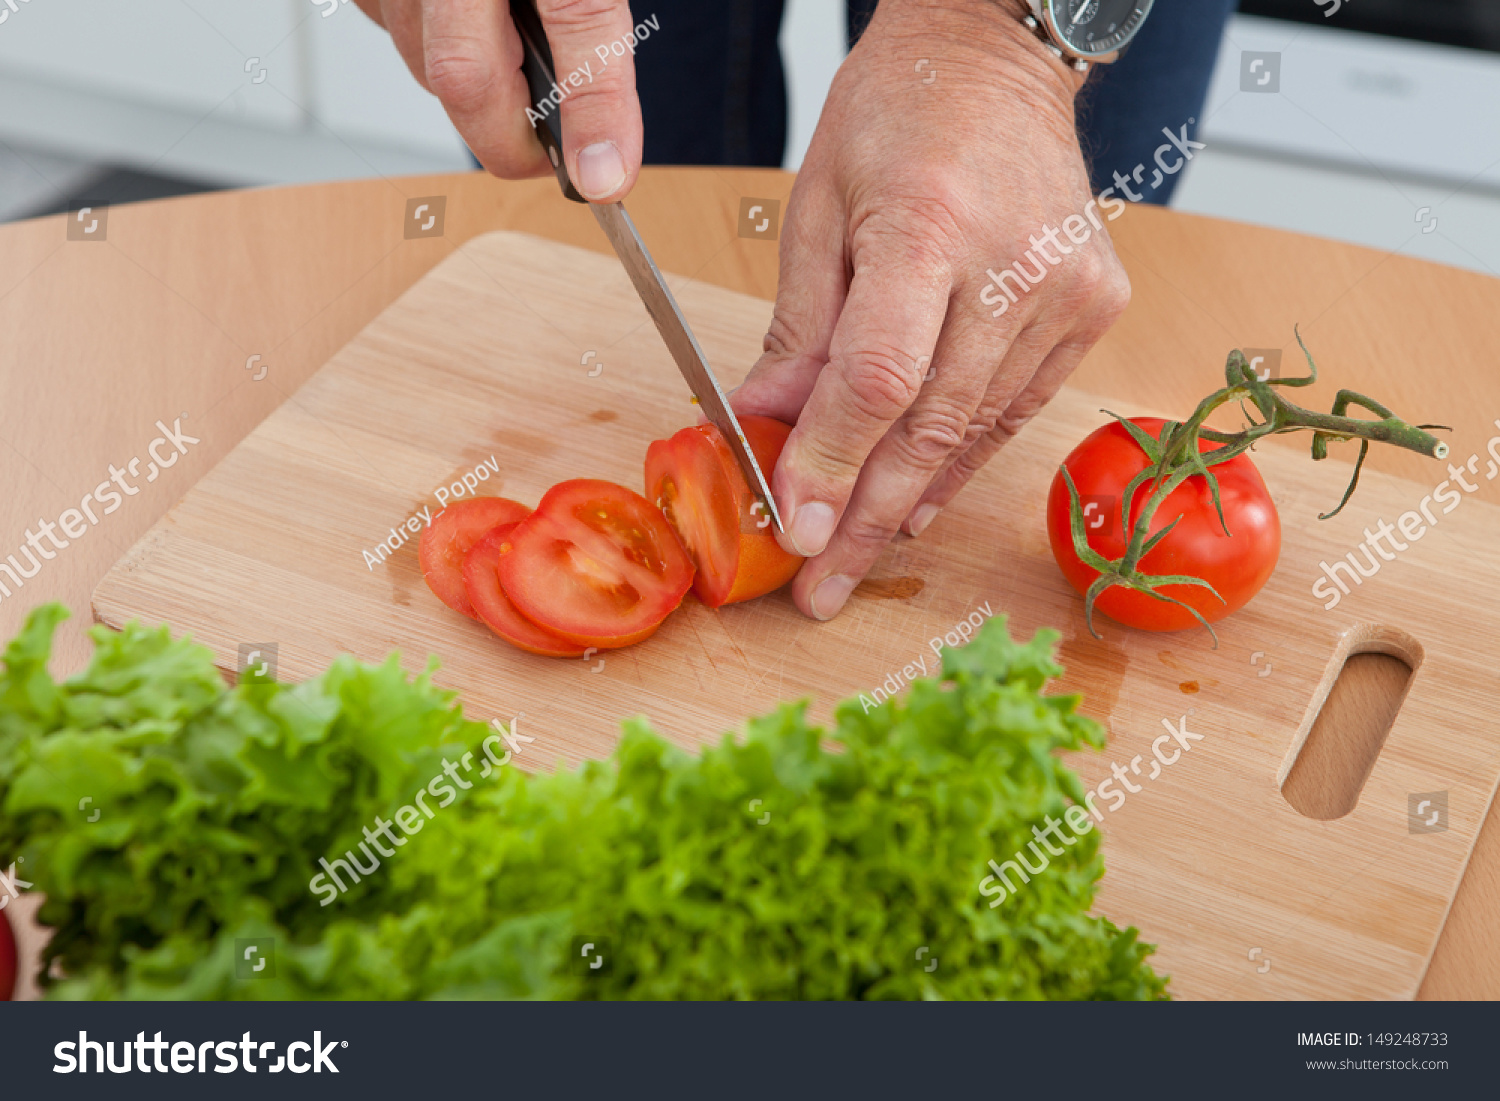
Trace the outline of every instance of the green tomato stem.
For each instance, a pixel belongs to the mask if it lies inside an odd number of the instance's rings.
[[[1070,493],[1070,526],[1075,554],[1099,575],[1085,594],[1086,625],[1095,638],[1101,637],[1093,625],[1094,604],[1107,589],[1121,585],[1185,607],[1218,639],[1200,612],[1183,602],[1156,590],[1164,584],[1204,586],[1222,602],[1222,598],[1204,579],[1184,576],[1157,577],[1139,572],[1139,562],[1177,525],[1180,515],[1153,537],[1149,532],[1157,510],[1186,479],[1201,475],[1210,489],[1225,536],[1232,536],[1220,505],[1218,481],[1210,469],[1242,454],[1265,436],[1304,430],[1312,432],[1311,454],[1315,462],[1326,458],[1328,441],[1360,439],[1361,449],[1342,500],[1320,520],[1337,514],[1354,493],[1370,442],[1391,444],[1440,460],[1449,455],[1449,446],[1426,430],[1447,426],[1409,424],[1376,400],[1352,390],[1339,390],[1330,413],[1318,413],[1284,399],[1278,389],[1305,387],[1317,381],[1317,367],[1298,330],[1295,334],[1310,367],[1306,378],[1260,379],[1241,350],[1231,351],[1226,364],[1226,385],[1202,400],[1186,422],[1167,422],[1160,437],[1153,440],[1142,428],[1112,412],[1146,454],[1151,464],[1129,483],[1121,499],[1122,529],[1131,532],[1123,556],[1110,561],[1089,547],[1079,495],[1065,464],[1061,469]],[[1231,434],[1203,427],[1209,415],[1228,402],[1253,403],[1261,419],[1246,417],[1247,427]],[[1149,479],[1152,491],[1132,524],[1128,516],[1137,491]],[[1351,405],[1368,411],[1380,419],[1353,418],[1345,413]],[[1206,453],[1199,451],[1200,439],[1223,445]]]

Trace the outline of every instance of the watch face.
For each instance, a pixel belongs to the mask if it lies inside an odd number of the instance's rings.
[[[1072,52],[1085,57],[1109,54],[1119,49],[1134,36],[1152,6],[1152,0],[1050,0],[1048,13],[1058,37]]]

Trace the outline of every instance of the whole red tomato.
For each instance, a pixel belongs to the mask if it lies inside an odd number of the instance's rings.
[[[1216,475],[1228,537],[1221,526],[1209,487],[1201,475],[1189,477],[1160,504],[1151,520],[1149,536],[1181,517],[1175,529],[1138,563],[1141,574],[1184,575],[1205,579],[1223,600],[1199,586],[1165,585],[1157,591],[1193,606],[1208,622],[1217,621],[1242,607],[1266,584],[1280,556],[1280,520],[1263,480],[1246,453],[1210,468]],[[1120,505],[1125,487],[1150,461],[1122,424],[1114,420],[1088,436],[1064,461],[1084,508],[1088,546],[1111,561],[1123,556],[1130,532],[1122,531]],[[1124,625],[1152,631],[1173,631],[1196,626],[1198,621],[1182,606],[1115,584],[1099,595],[1095,608]],[[1060,469],[1052,483],[1048,500],[1048,531],[1054,555],[1067,580],[1082,594],[1099,575],[1076,556],[1071,536],[1069,490]],[[1134,524],[1151,495],[1149,479],[1135,490],[1129,523]],[[1156,439],[1164,422],[1157,418],[1132,418],[1132,422]],[[1221,445],[1200,439],[1200,452],[1209,452]]]

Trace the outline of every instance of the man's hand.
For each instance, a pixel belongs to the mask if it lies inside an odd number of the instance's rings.
[[[442,102],[448,115],[477,158],[494,175],[514,179],[545,174],[552,169],[525,113],[532,97],[521,70],[522,46],[505,0],[356,0],[363,11],[388,31],[415,78]],[[582,80],[561,102],[565,161],[576,188],[591,201],[617,201],[629,192],[640,170],[643,131],[632,57],[609,54],[607,65],[596,51],[632,35],[633,20],[626,0],[537,0],[560,85],[576,70]]]
[[[784,545],[811,558],[793,583],[794,600],[805,613],[824,619],[835,615],[899,528],[918,535],[978,468],[1055,394],[1067,376],[1128,305],[1129,282],[1111,247],[1075,135],[1072,98],[1081,80],[1022,25],[1020,0],[883,0],[867,30],[839,72],[791,195],[782,237],[777,302],[761,359],[732,399],[737,412],[766,414],[797,424],[773,474],[772,488],[788,526]],[[1013,270],[997,288],[998,275],[1017,262],[1033,276],[1023,281]]]

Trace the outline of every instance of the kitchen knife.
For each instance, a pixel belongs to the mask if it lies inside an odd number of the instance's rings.
[[[766,479],[720,386],[672,294],[622,203],[588,204],[626,270],[655,325],[704,414],[725,438],[752,492],[762,499],[768,516],[779,531],[785,529]],[[510,10],[523,46],[523,72],[530,88],[533,126],[549,157],[565,198],[581,203],[586,201],[570,180],[562,153],[560,104],[567,90],[556,82],[550,50],[533,0],[510,0]]]

